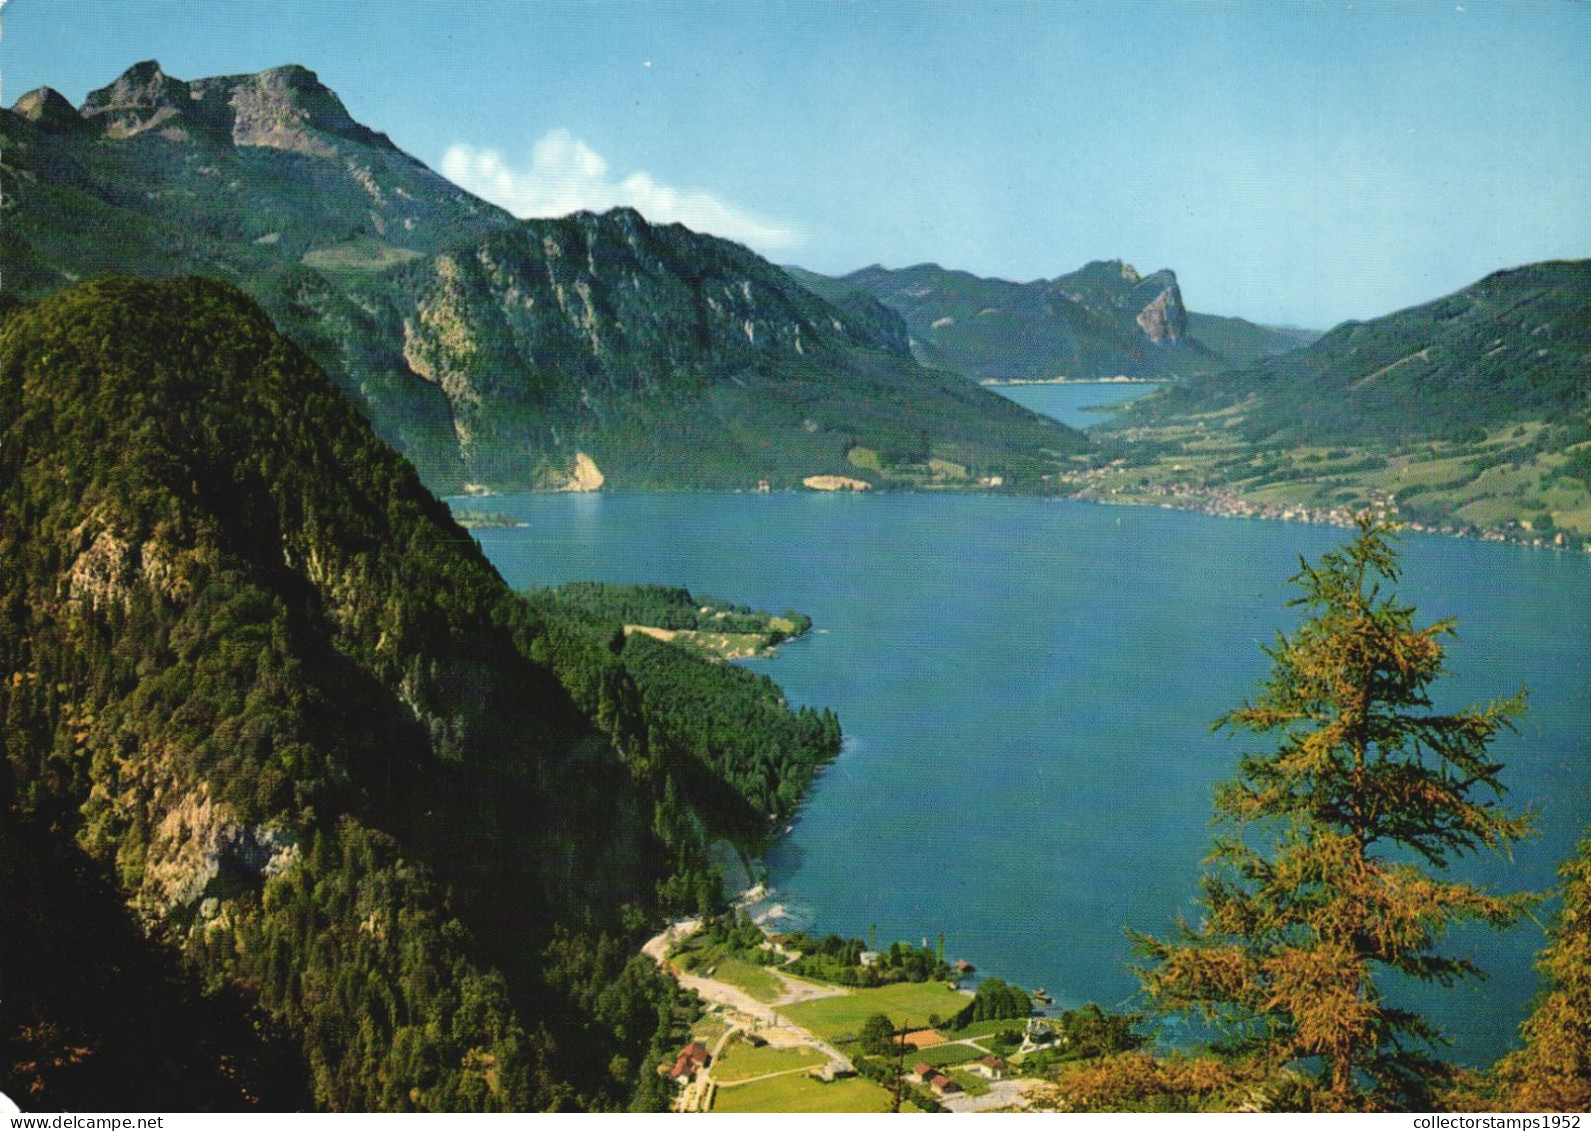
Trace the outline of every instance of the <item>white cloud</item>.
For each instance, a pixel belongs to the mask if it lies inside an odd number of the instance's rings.
[[[683,191],[660,183],[641,170],[615,180],[605,159],[564,128],[549,131],[532,147],[529,169],[512,167],[497,150],[456,144],[446,151],[440,167],[444,175],[462,188],[497,204],[522,218],[556,217],[580,210],[602,211],[619,206],[633,207],[655,223],[679,222],[694,230],[738,241],[764,252],[781,252],[804,243],[805,235],[794,225],[769,220],[733,207],[705,192]]]

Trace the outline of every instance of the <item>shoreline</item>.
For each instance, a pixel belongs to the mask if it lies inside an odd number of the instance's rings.
[[[868,492],[818,492],[794,488],[768,493],[749,488],[709,487],[668,489],[632,488],[591,493],[597,495],[752,494],[850,496],[920,495],[929,497],[964,496],[1072,501],[1097,505],[1185,511],[1216,518],[1287,522],[1344,528],[1351,527],[1353,511],[1348,508],[1313,508],[1301,503],[1253,503],[1234,493],[1179,482],[1160,489],[1160,494],[1135,498],[1113,498],[1090,493],[1087,488],[1071,492],[970,487],[951,491],[920,490],[909,488],[880,487]],[[1565,541],[1511,536],[1511,530],[1400,518],[1395,510],[1387,516],[1403,530],[1413,533],[1552,551],[1591,554],[1591,535],[1564,534]],[[505,495],[557,496],[568,492],[526,490],[501,493]],[[1069,484],[1084,483],[1091,472],[1063,472],[1074,478],[1063,481]],[[477,530],[525,529],[531,525],[522,521],[514,527],[473,527]],[[470,496],[438,496],[447,505]]]
[[[1166,384],[1177,379],[1170,377],[1129,377],[1122,374],[1114,377],[1100,378],[1031,378],[987,379],[977,382],[981,387],[990,388],[1035,386],[1104,385]]]
[[[1084,491],[1054,497],[1098,505],[1182,511],[1223,519],[1243,519],[1351,529],[1358,511],[1343,506],[1324,508],[1298,503],[1252,502],[1235,493],[1178,482],[1146,497],[1110,497]],[[1378,503],[1371,508],[1402,531],[1463,540],[1515,546],[1528,549],[1591,554],[1591,535],[1577,536],[1578,547],[1565,532],[1561,541],[1511,536],[1508,530],[1406,519],[1399,516],[1396,507]]]
[[[725,1028],[713,1043],[708,1063],[674,1097],[672,1112],[708,1112],[714,1109],[720,1088],[754,1084],[775,1076],[811,1075],[826,1081],[861,1075],[887,1089],[888,1083],[859,1069],[851,1054],[783,1010],[825,998],[845,997],[869,991],[786,973],[784,967],[801,955],[784,949],[767,921],[784,910],[777,891],[761,881],[739,892],[729,905],[733,912],[744,912],[764,937],[764,946],[787,959],[784,963],[764,967],[781,983],[782,991],[772,1000],[753,996],[738,985],[716,978],[713,971],[686,972],[669,958],[673,945],[695,934],[703,926],[700,918],[671,921],[642,945],[639,953],[655,962],[659,972],[707,1003],[707,1013]],[[1034,1109],[1030,1089],[1045,1082],[1042,1077],[1021,1075],[1018,1062],[1023,1053],[1053,1047],[1057,1037],[1052,1033],[1047,1043],[1035,1043],[1030,1029],[1026,1040],[1010,1062],[1012,1074],[998,1078],[985,1092],[965,1093],[933,1092],[927,1097],[946,1113]],[[820,1068],[805,1064],[759,1076],[718,1081],[713,1070],[727,1046],[744,1035],[777,1049],[807,1048],[824,1058]],[[910,1032],[935,1031],[942,1045],[966,1045],[987,1056],[1010,1056],[988,1046],[986,1034],[962,1034],[942,1025],[917,1027]],[[1030,996],[1033,1017],[1049,1017],[1053,1008]],[[976,993],[956,979],[956,990],[971,1003]],[[760,903],[771,904],[754,916],[750,909]],[[928,1086],[907,1075],[904,1081],[918,1087]]]

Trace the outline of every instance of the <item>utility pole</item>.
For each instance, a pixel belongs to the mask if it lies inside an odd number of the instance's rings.
[[[902,1027],[897,1031],[896,1054],[893,1095],[892,1113],[899,1113],[901,1109],[904,1071],[904,1057],[905,1053],[907,1028],[903,1021]]]

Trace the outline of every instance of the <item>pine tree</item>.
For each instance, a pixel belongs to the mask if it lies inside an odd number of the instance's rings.
[[[1168,941],[1139,937],[1148,964],[1138,972],[1150,999],[1164,1012],[1196,1012],[1218,1027],[1233,1052],[1286,1087],[1285,1103],[1349,1109],[1430,1105],[1448,1069],[1432,1054],[1441,1037],[1423,1017],[1390,1004],[1382,993],[1387,971],[1443,985],[1481,974],[1469,961],[1436,953],[1440,936],[1454,923],[1474,920],[1505,928],[1530,905],[1530,896],[1499,896],[1442,875],[1453,858],[1484,848],[1502,851],[1530,830],[1530,818],[1511,815],[1501,804],[1500,764],[1488,752],[1490,741],[1523,710],[1523,695],[1454,713],[1435,711],[1429,690],[1443,673],[1443,639],[1454,632],[1450,621],[1416,629],[1413,610],[1382,591],[1400,575],[1392,530],[1364,516],[1355,539],[1292,578],[1303,594],[1290,603],[1309,612],[1299,629],[1266,650],[1275,666],[1256,699],[1220,719],[1215,726],[1274,738],[1271,750],[1242,756],[1238,776],[1217,790],[1218,837],[1203,882],[1204,921]]]
[[[1498,1067],[1504,1105],[1514,1110],[1579,1112],[1591,1109],[1591,835],[1586,835],[1575,854],[1561,867],[1563,902],[1550,944],[1537,963],[1547,982],[1547,990],[1522,1028],[1525,1047],[1505,1057]]]

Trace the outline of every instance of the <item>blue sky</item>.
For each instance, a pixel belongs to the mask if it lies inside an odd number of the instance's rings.
[[[175,77],[194,78],[297,62],[316,70],[357,116],[432,166],[525,215],[625,203],[747,242],[772,258],[838,274],[876,261],[897,267],[925,261],[1018,280],[1058,275],[1099,257],[1176,270],[1193,309],[1319,328],[1429,300],[1503,266],[1591,253],[1591,4],[1539,0],[1342,3],[1121,0],[1106,3],[570,2],[510,0],[10,0],[1,11],[0,67],[6,104],[33,86],[51,84],[75,102],[140,59],[155,58]]]

